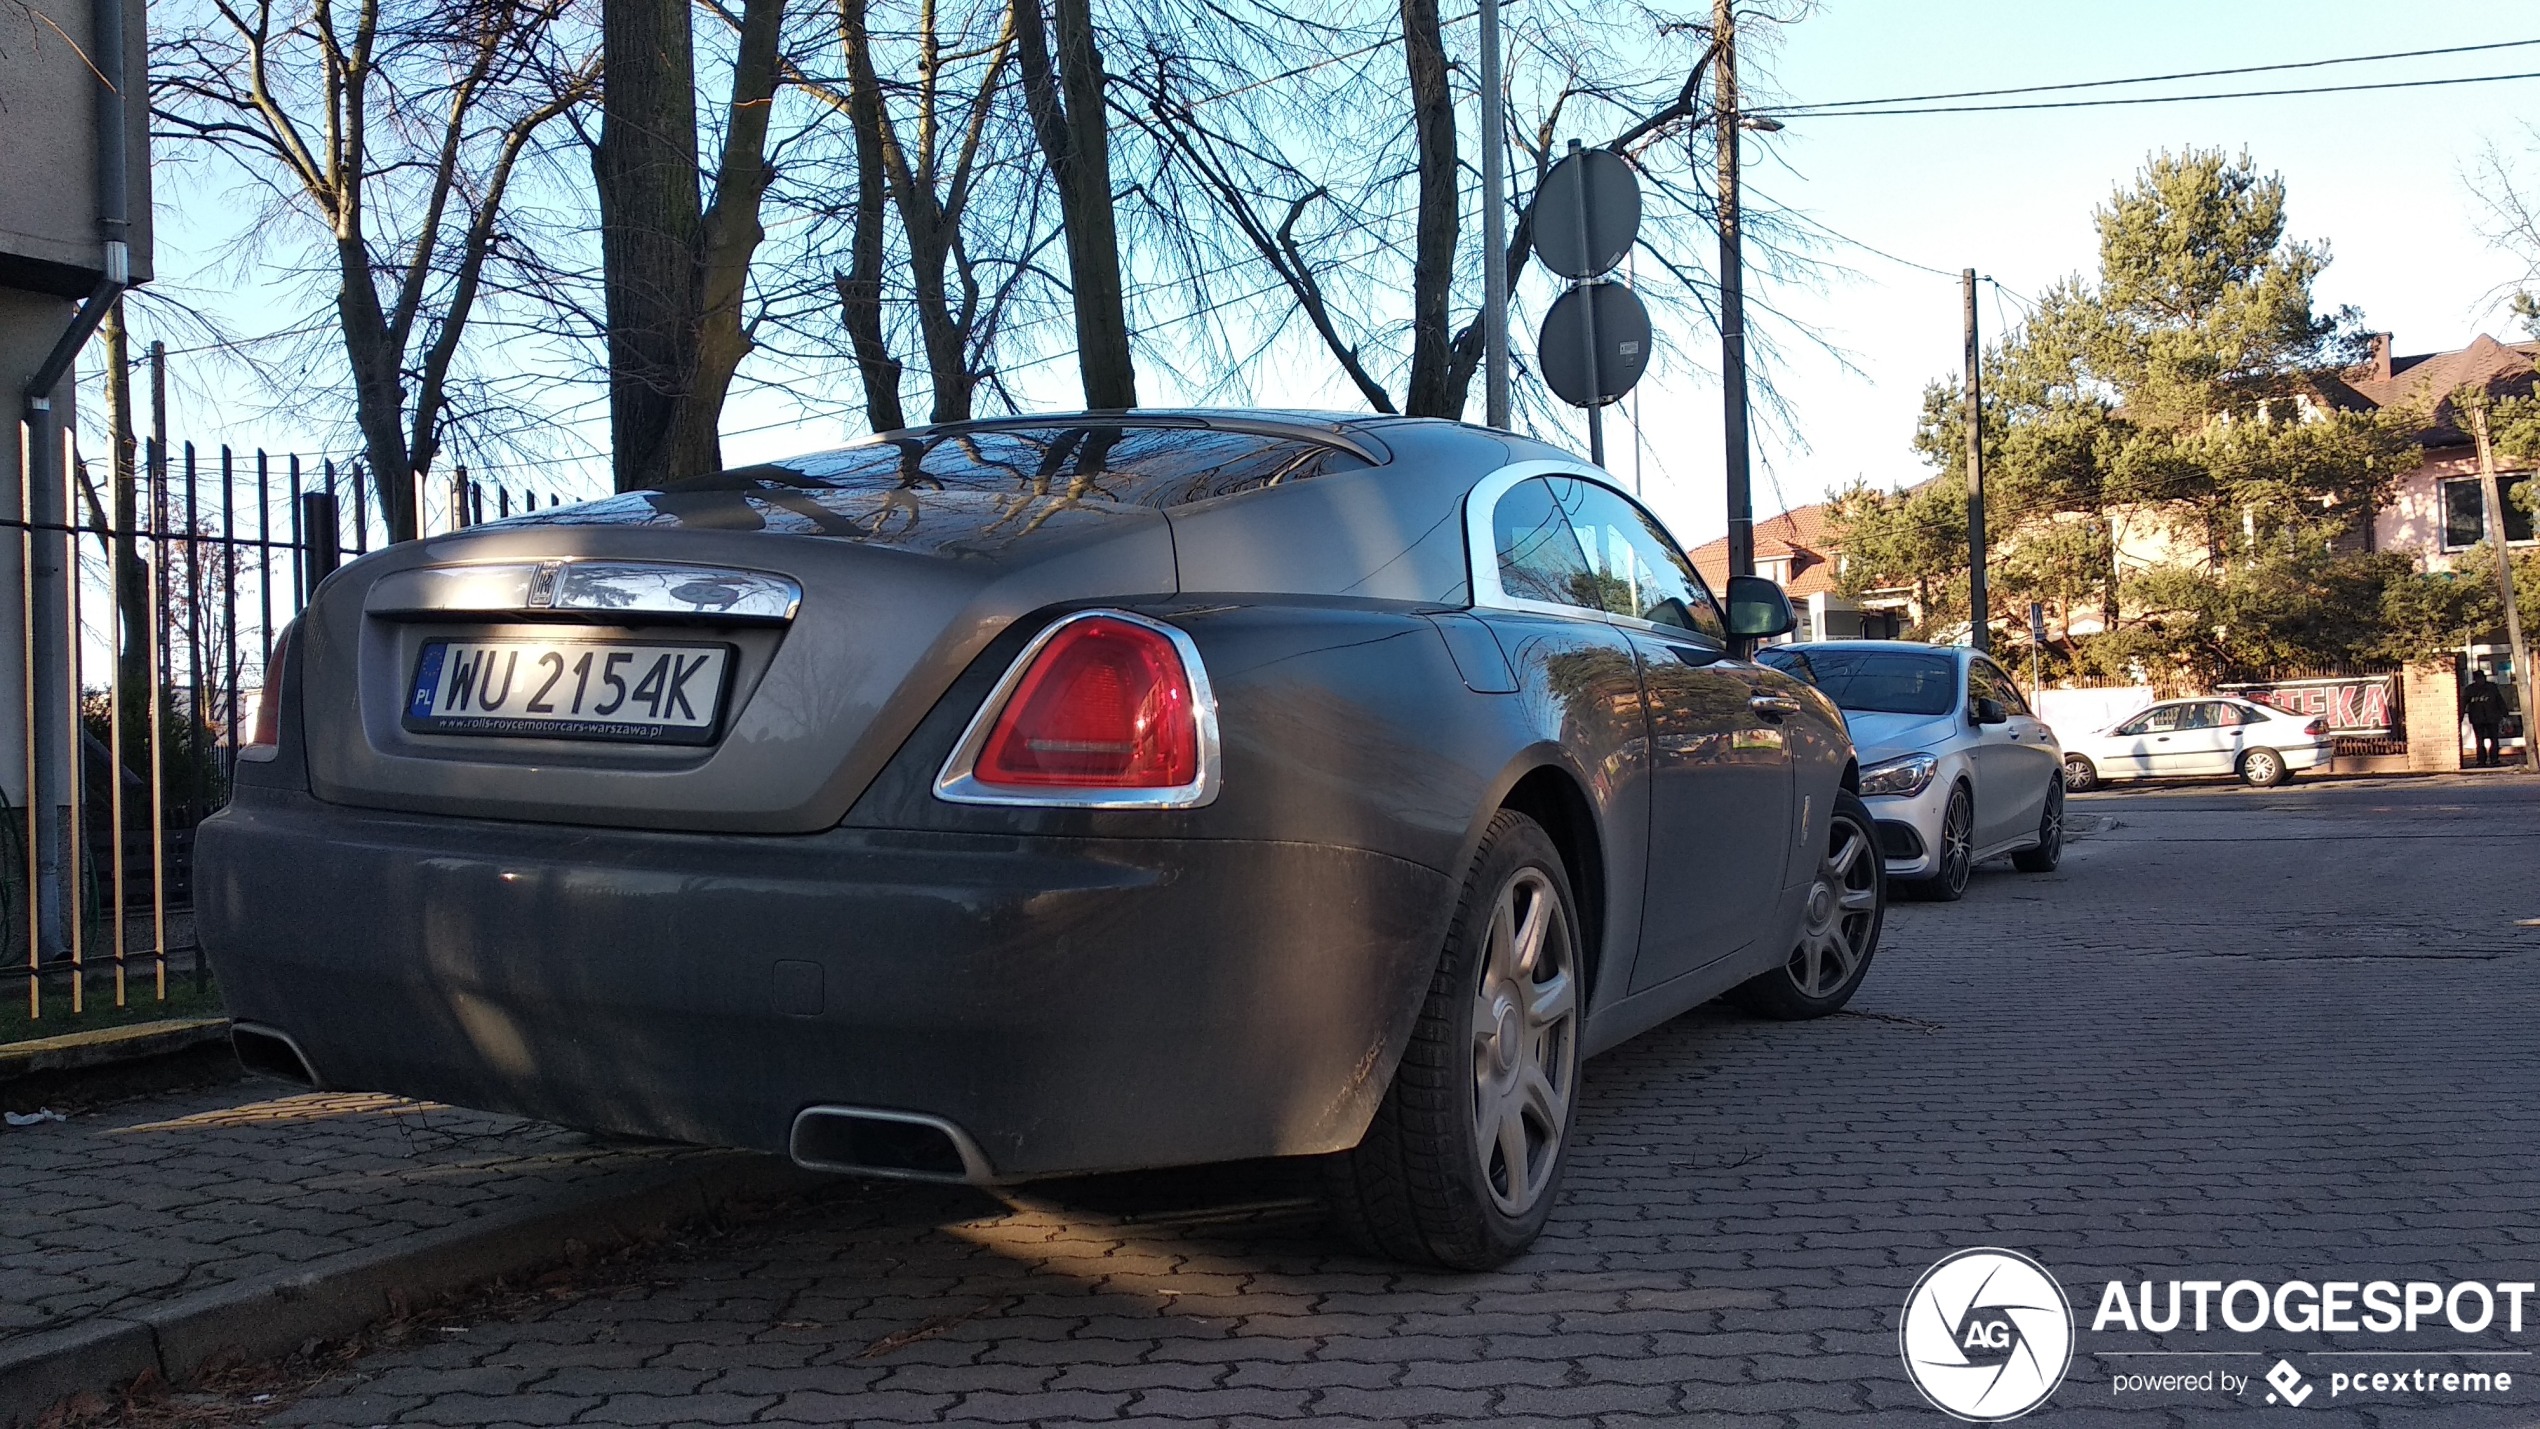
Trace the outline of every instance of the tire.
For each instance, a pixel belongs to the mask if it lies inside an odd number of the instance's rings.
[[[2101,781],[2094,763],[2086,756],[2078,754],[2066,754],[2062,768],[2062,783],[2065,790],[2071,793],[2087,792],[2097,787]]]
[[[2015,853],[2012,858],[2015,869],[2027,873],[2052,873],[2059,867],[2065,839],[2065,789],[2062,780],[2050,781],[2039,829],[2039,842],[2035,847]]]
[[[2285,783],[2290,773],[2281,755],[2271,748],[2260,747],[2247,750],[2240,757],[2238,771],[2240,779],[2252,787],[2271,788]]]
[[[1972,795],[1964,783],[1954,787],[1945,811],[1940,843],[1940,864],[1932,875],[1914,880],[1900,880],[1897,886],[1919,901],[1954,902],[1963,897],[1972,871]]]
[[[1494,1268],[1525,1250],[1546,1223],[1557,1197],[1577,1097],[1585,983],[1581,936],[1570,881],[1558,850],[1538,823],[1505,809],[1490,822],[1466,881],[1424,1003],[1398,1070],[1360,1145],[1326,1161],[1326,1201],[1338,1228],[1366,1251],[1397,1260],[1461,1270]]]
[[[1858,796],[1839,792],[1829,824],[1828,840],[1810,889],[1798,939],[1786,962],[1732,989],[1731,1000],[1750,1011],[1779,1020],[1801,1020],[1828,1016],[1847,1005],[1869,970],[1882,929],[1887,887],[1871,814]]]

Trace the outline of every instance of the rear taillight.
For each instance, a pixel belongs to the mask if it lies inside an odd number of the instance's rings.
[[[238,758],[257,761],[271,760],[277,756],[286,662],[292,633],[292,623],[286,623],[273,641],[265,666],[248,743],[238,751]]]
[[[2324,718],[2315,718],[2305,725],[2304,730],[2305,734],[2315,738],[2327,736],[2330,726]]]
[[[1196,649],[1182,631],[1118,611],[1069,616],[1043,633],[1018,659],[980,712],[938,780],[937,793],[954,801],[1123,807],[1178,807],[1204,803],[1215,794],[1215,710]]]

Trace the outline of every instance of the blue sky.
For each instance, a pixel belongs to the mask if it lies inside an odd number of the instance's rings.
[[[1844,351],[1844,362],[1797,345],[1774,376],[1797,416],[1796,429],[1762,434],[1755,497],[1759,517],[1863,478],[1885,486],[1922,474],[1907,445],[1925,381],[1956,371],[1961,351],[1958,269],[1970,264],[2022,295],[2095,263],[2091,210],[2155,150],[2193,146],[2244,149],[2288,181],[2293,234],[2327,243],[2335,256],[2319,291],[2324,304],[2354,304],[2405,353],[2459,346],[2480,330],[2515,336],[2495,297],[2523,268],[2481,238],[2471,170],[2485,145],[2533,155],[2530,174],[2540,184],[2540,148],[2520,118],[2540,102],[2540,79],[2460,87],[2033,113],[1794,119],[1783,133],[1749,147],[1749,187],[1868,248],[1834,245],[1829,254],[1852,270],[1813,288],[1756,283],[1754,294]],[[1829,0],[1747,65],[1750,82],[1799,103],[2098,79],[2540,37],[2540,7],[2419,0],[2404,8],[2339,0],[2131,0],[2123,6],[2032,0]],[[1713,333],[1661,330],[1662,362],[1609,430],[1610,466],[1629,476],[1637,459],[1650,500],[1689,545],[1725,529]],[[244,333],[272,325],[269,297],[234,268],[211,278],[198,262],[243,212],[198,173],[162,168],[162,277],[185,281]],[[2540,70],[2535,48],[2177,84],[2174,93]],[[840,421],[787,425],[797,407],[774,394],[742,392],[726,411],[726,457],[738,463],[834,443],[848,433]],[[175,428],[308,449],[309,432],[258,432],[215,374],[180,364]],[[1279,404],[1347,404],[1324,361],[1263,375],[1261,400]],[[1030,398],[1056,406],[1075,402],[1071,363],[1039,363]],[[1981,318],[1990,331],[2019,309],[1987,288]],[[571,495],[597,494],[597,469],[551,482]],[[586,448],[606,438],[599,408],[587,405]],[[1636,450],[1630,418],[1646,417]]]
[[[2194,146],[2243,149],[2287,181],[2292,234],[2328,243],[2335,258],[2317,290],[2324,305],[2353,304],[2404,353],[2458,347],[2480,330],[2517,337],[2494,297],[2522,266],[2481,238],[2470,173],[2483,146],[2539,151],[2522,118],[2540,108],[2540,79],[2412,90],[2011,114],[1794,119],[1764,155],[1750,151],[1749,184],[1836,231],[1952,276],[1938,277],[1855,250],[1841,255],[1857,275],[1815,291],[1772,291],[1770,300],[1847,351],[1857,372],[1802,352],[1781,375],[1809,450],[1770,440],[1757,483],[1758,516],[1864,478],[1885,485],[1923,474],[1908,446],[1924,383],[1962,366],[1960,267],[1971,266],[2024,294],[2096,265],[2091,211],[2153,151]],[[2540,7],[2419,0],[2408,5],[2135,0],[2121,6],[2034,0],[1832,0],[1788,33],[1770,64],[1777,89],[1796,103],[2136,76],[2540,37]],[[1664,458],[1648,493],[1684,540],[1697,543],[1726,529],[1716,384],[1689,377],[1669,381],[1646,398],[1648,449]],[[2540,70],[2539,48],[2176,84],[2155,92],[2184,93]],[[1989,329],[2018,310],[1985,290],[1979,320]]]

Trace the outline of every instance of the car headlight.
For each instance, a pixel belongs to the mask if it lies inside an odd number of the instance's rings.
[[[1863,797],[1878,796],[1914,796],[1926,789],[1936,774],[1938,760],[1928,753],[1916,753],[1872,764],[1860,772],[1860,793]]]

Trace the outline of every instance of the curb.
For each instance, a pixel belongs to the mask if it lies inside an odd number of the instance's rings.
[[[733,1200],[797,1192],[838,1179],[801,1171],[777,1156],[714,1151],[604,1177],[564,1200],[444,1227],[205,1290],[123,1315],[107,1315],[0,1344],[0,1426],[32,1423],[54,1404],[83,1391],[110,1392],[149,1370],[178,1385],[215,1354],[238,1353],[252,1359],[285,1355],[311,1339],[338,1339],[398,1311],[391,1299],[421,1301],[562,1259],[568,1242],[638,1237],[711,1215]]]
[[[229,1023],[224,1017],[167,1019],[59,1035],[0,1045],[0,1082],[36,1073],[75,1070],[148,1058],[227,1039]]]

